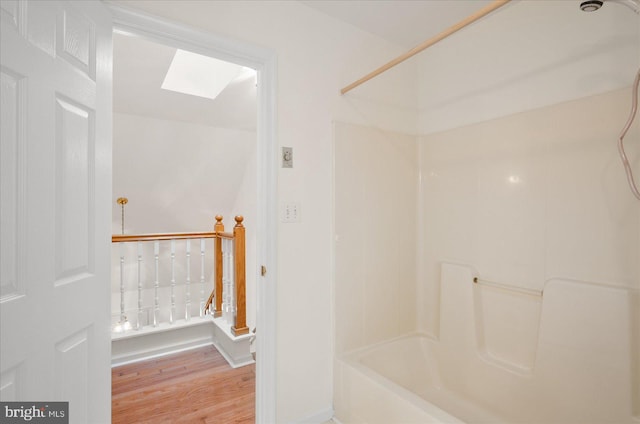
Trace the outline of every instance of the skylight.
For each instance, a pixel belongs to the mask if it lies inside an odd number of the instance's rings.
[[[215,99],[229,84],[234,79],[239,76],[243,69],[242,66],[234,64],[206,56],[178,49],[167,72],[163,83],[161,87],[167,90],[211,99]]]

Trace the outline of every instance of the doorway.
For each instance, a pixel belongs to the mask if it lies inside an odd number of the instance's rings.
[[[145,234],[203,232],[212,231],[218,214],[227,232],[232,231],[236,214],[244,217],[246,248],[246,317],[248,328],[255,328],[256,295],[257,147],[256,71],[252,69],[139,37],[115,32],[113,36],[113,175],[112,234]],[[114,257],[112,273],[112,323],[125,314],[133,327],[148,326],[156,321],[169,321],[169,278],[166,261],[160,260],[159,286],[155,291],[150,281],[145,283],[142,301],[145,313],[136,313],[136,283],[130,277],[126,288],[127,310],[120,312],[121,288],[118,259]],[[193,287],[185,287],[185,270],[177,269],[171,294],[175,317],[198,317],[211,291],[213,264],[210,253],[214,241],[203,245],[203,258],[210,258],[201,264],[197,238],[193,243],[193,266],[190,273]],[[153,280],[153,262],[145,259],[142,263],[145,280]],[[154,298],[158,298],[158,312],[154,314]],[[203,265],[203,278],[201,283],[199,265]],[[115,199],[126,199],[125,204],[118,203]]]
[[[277,219],[276,179],[277,175],[277,144],[275,136],[275,54],[265,49],[216,36],[141,13],[110,5],[114,18],[114,31],[121,35],[134,36],[176,48],[234,63],[257,71],[256,148],[256,206],[255,265],[254,269],[247,268],[247,273],[253,273],[256,279],[255,302],[255,319],[259,327],[255,343],[257,356],[256,375],[256,422],[274,422],[276,417],[275,384],[275,363],[276,356],[275,339],[276,317],[275,312],[276,294],[275,285],[277,273],[276,265],[277,251],[276,239]]]

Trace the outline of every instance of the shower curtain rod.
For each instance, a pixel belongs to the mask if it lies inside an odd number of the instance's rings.
[[[440,41],[488,14],[509,2],[511,0],[496,0],[454,25],[443,31],[437,35],[425,41],[407,52],[368,74],[360,79],[341,89],[341,94],[344,94],[395,66],[417,54]]]

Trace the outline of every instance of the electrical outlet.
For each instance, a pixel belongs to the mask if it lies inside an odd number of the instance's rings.
[[[285,168],[293,168],[293,152],[291,147],[282,147],[282,167]]]
[[[296,202],[290,202],[283,205],[282,212],[282,223],[300,223],[300,204]]]

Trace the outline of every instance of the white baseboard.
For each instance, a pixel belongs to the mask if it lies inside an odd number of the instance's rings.
[[[255,362],[251,356],[237,360],[228,354],[223,347],[218,341],[214,339],[212,343],[216,349],[225,359],[230,366],[235,369],[243,366],[251,364]]]
[[[290,424],[322,424],[332,419],[335,411],[331,407],[324,410],[320,411],[305,418],[292,421]]]
[[[213,344],[227,361],[232,368],[236,368],[254,363],[255,362],[251,354],[250,349],[252,334],[247,334],[239,336],[234,336],[229,325],[221,318],[213,318],[214,330]]]
[[[112,350],[111,363],[112,367],[138,362],[213,344],[214,338],[213,325],[209,322],[204,322],[189,326],[182,326],[154,333],[147,332],[138,336],[121,338],[112,340]]]
[[[140,331],[131,330],[123,334],[119,334],[112,338],[112,367],[138,362],[205,346],[213,345],[225,359],[231,367],[236,368],[251,364],[255,362],[250,351],[250,346],[252,334],[233,336],[230,327],[222,320],[208,317],[187,323],[180,321],[171,326],[165,325],[158,328],[146,328]]]

